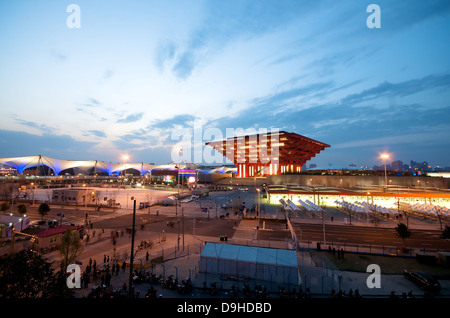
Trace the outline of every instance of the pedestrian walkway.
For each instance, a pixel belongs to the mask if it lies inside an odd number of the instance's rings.
[[[246,284],[253,291],[260,286],[267,289],[269,298],[280,298],[280,288],[284,288],[288,291],[296,290],[310,293],[311,297],[331,297],[332,290],[349,292],[358,289],[360,294],[364,297],[388,297],[393,290],[399,295],[411,291],[414,295],[419,297],[423,296],[423,291],[412,283],[404,279],[403,275],[381,275],[381,288],[368,288],[367,279],[371,273],[342,271],[337,269],[333,261],[325,256],[311,256],[314,251],[302,250],[297,251],[297,261],[301,280],[299,285],[282,285],[275,282],[263,281],[258,281],[251,279],[231,277],[221,275],[205,273],[200,267],[200,255],[205,242],[209,241],[220,242],[218,237],[202,237],[187,235],[184,248],[176,248],[176,236],[169,236],[165,245],[138,252],[135,259],[135,264],[139,265],[146,262],[145,256],[147,251],[154,257],[161,254],[162,250],[164,254],[163,261],[143,269],[148,273],[152,273],[166,278],[171,276],[179,281],[190,279],[193,285],[193,290],[188,294],[181,294],[175,289],[163,288],[161,283],[154,284],[139,282],[134,284],[135,290],[142,298],[151,287],[157,290],[157,296],[165,298],[203,298],[207,297],[224,298],[230,297],[230,292],[233,286],[239,289],[238,297],[244,297],[242,290]],[[113,274],[109,288],[101,288],[101,274],[97,276],[96,280],[91,280],[88,287],[77,291],[77,297],[85,297],[95,288],[112,291],[121,289],[124,283],[128,286],[130,269],[120,269],[117,276]],[[255,240],[246,242],[256,246],[267,246],[283,248],[284,242],[262,242]],[[442,279],[441,284],[443,288],[441,295],[445,297],[450,294],[450,281]],[[217,283],[218,293],[214,296],[209,295],[209,288],[212,283]],[[246,223],[242,229],[253,231],[254,224]],[[97,267],[101,268],[103,264],[99,263]]]
[[[367,287],[366,281],[370,273],[363,273],[347,272],[338,270],[331,260],[323,258],[314,260],[309,250],[297,250],[297,258],[301,280],[301,285],[290,285],[282,286],[278,283],[240,278],[236,278],[204,273],[199,266],[200,255],[205,242],[220,242],[220,236],[185,235],[184,246],[177,233],[168,233],[164,241],[155,242],[151,248],[143,248],[136,255],[134,262],[136,269],[143,267],[145,271],[166,277],[171,275],[179,281],[188,279],[192,281],[194,288],[190,294],[180,294],[175,290],[163,289],[160,284],[136,283],[135,290],[139,292],[140,297],[144,296],[150,286],[158,290],[158,294],[165,298],[188,297],[211,297],[207,291],[211,283],[217,282],[220,293],[213,297],[230,297],[229,293],[233,285],[242,290],[245,284],[250,286],[252,290],[257,286],[264,286],[270,293],[270,297],[280,298],[279,288],[284,287],[288,290],[309,290],[312,297],[330,297],[332,291],[358,289],[361,295],[372,296],[388,296],[392,290],[396,290],[400,293],[412,290],[415,295],[422,295],[423,293],[400,275],[392,275],[382,276],[382,289],[371,289]],[[129,259],[130,249],[130,236],[126,235],[118,238],[115,254],[114,254],[112,242],[109,237],[110,229],[105,229],[105,233],[100,240],[96,234],[95,240],[91,240],[85,252],[81,255],[82,272],[90,257],[97,260],[100,269],[103,265],[104,254],[108,254],[111,260],[115,257],[121,261]],[[234,235],[226,243],[278,248],[291,248],[295,246],[289,240],[283,241],[257,240],[259,220],[237,220]],[[120,289],[124,283],[129,284],[129,267],[125,270],[121,269],[117,276],[112,275],[111,284],[107,289]],[[96,280],[90,282],[89,287],[77,291],[77,297],[86,297],[93,288],[101,287],[101,275],[98,275]],[[135,241],[136,249],[140,241],[148,238],[157,239],[159,234],[138,230]],[[450,286],[449,281],[442,281],[442,286]],[[449,294],[449,287],[445,287],[445,292]],[[146,264],[150,265],[153,259],[153,266],[141,266]],[[56,253],[52,259],[59,259]],[[145,257],[148,251],[150,257]]]
[[[259,220],[252,220],[242,219],[239,223],[234,234],[232,238],[234,240],[252,240],[256,239],[257,230],[259,225]]]

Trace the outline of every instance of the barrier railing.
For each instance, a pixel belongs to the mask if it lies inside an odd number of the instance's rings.
[[[435,255],[440,252],[448,252],[450,250],[446,250],[437,248],[422,248],[408,247],[396,245],[381,245],[367,244],[332,242],[327,242],[324,245],[323,241],[312,241],[308,240],[299,242],[298,239],[295,243],[298,250],[311,250],[330,251],[341,249],[346,253],[355,253],[376,255],[410,257],[416,257],[417,254],[430,255]]]

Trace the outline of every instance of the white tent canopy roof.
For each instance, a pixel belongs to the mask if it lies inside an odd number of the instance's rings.
[[[230,275],[240,277],[246,277],[252,279],[275,282],[283,284],[300,284],[301,280],[298,268],[296,251],[279,249],[216,243],[207,242],[204,247],[200,256],[200,268],[202,272],[224,275]]]
[[[55,175],[58,175],[61,171],[72,168],[89,169],[94,168],[100,171],[104,171],[110,175],[115,172],[121,172],[127,169],[134,169],[140,172],[142,175],[149,171],[156,169],[176,170],[176,164],[162,165],[152,165],[144,163],[116,163],[118,164],[103,162],[105,161],[91,160],[84,161],[78,160],[71,160],[57,159],[39,155],[35,156],[0,158],[0,163],[10,166],[16,169],[21,173],[26,169],[41,166],[46,166],[53,170]]]
[[[219,259],[232,260],[256,263],[291,267],[298,267],[296,252],[293,250],[288,250],[269,248],[244,246],[240,245],[224,244],[207,242],[201,254],[202,257],[218,258]]]

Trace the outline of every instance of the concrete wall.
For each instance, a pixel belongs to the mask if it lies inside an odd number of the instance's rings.
[[[238,185],[241,186],[261,186],[262,184],[266,183],[267,179],[266,177],[257,177],[239,178],[235,177],[231,178],[228,176],[225,178],[221,179],[214,182],[216,185],[229,186],[234,186]]]
[[[226,184],[226,180],[228,180],[228,184],[231,177],[231,175],[229,174],[214,173],[210,174],[203,174],[199,173],[198,176],[198,182],[201,183],[221,183]],[[232,178],[235,179],[237,178]]]
[[[267,184],[281,185],[286,184],[294,184],[302,186],[317,185],[321,185],[340,188],[339,187],[347,188],[371,186],[379,186],[381,187],[385,185],[385,176],[346,176],[324,175],[276,175],[267,177]],[[427,187],[445,189],[449,188],[448,179],[440,177],[396,176],[387,176],[389,186],[397,186],[415,188],[425,188]]]

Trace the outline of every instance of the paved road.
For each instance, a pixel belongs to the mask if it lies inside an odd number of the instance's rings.
[[[254,240],[253,234],[257,234],[257,241],[252,241],[252,245],[266,240],[271,243],[284,243],[285,238],[290,238],[290,233],[284,222],[262,221],[246,221],[241,225],[241,220],[215,218],[215,214],[211,214],[211,218],[208,222],[206,214],[194,213],[187,208],[187,216],[185,220],[186,250],[179,258],[160,264],[154,269],[155,273],[161,273],[177,275],[181,278],[192,275],[197,286],[201,286],[204,279],[204,273],[198,273],[198,259],[200,251],[200,241],[212,239],[222,235],[227,234],[231,241],[242,239]],[[358,273],[335,271],[315,265],[308,256],[307,252],[299,252],[300,273],[304,282],[303,287],[311,287],[312,295],[329,295],[332,288],[340,287],[344,290],[359,288],[362,294],[387,295],[393,288],[400,292],[412,290],[415,295],[420,295],[420,290],[414,289],[414,285],[400,276],[382,276],[382,290],[374,290],[364,289],[368,273]],[[163,229],[167,235],[167,241],[161,243],[148,250],[151,258],[159,256],[164,249],[164,255],[171,259],[177,243],[178,223],[174,223],[174,227],[167,226],[167,221],[177,221],[179,217],[170,212],[173,207],[158,207],[161,213],[156,217],[156,207],[149,215],[147,211],[138,211],[136,221],[138,230],[136,239],[136,243],[150,238],[156,240]],[[108,237],[111,229],[122,229],[131,223],[131,210],[119,210],[115,212],[103,211],[98,212],[88,209],[89,216],[98,234],[101,228],[105,227],[105,233],[101,240],[97,240],[98,235],[85,247],[80,259],[85,264],[90,257],[101,263],[104,255],[113,255],[113,247],[111,241]],[[337,225],[333,226],[327,224],[327,240],[347,237],[347,242],[375,238],[383,242],[392,242],[393,238],[401,242],[395,235],[392,228],[386,229],[374,227],[362,227],[346,225]],[[323,239],[323,233],[322,224],[305,223],[293,225],[297,230],[302,229],[302,239]],[[80,210],[61,209],[54,207],[46,219],[56,218],[56,213],[64,211],[63,221],[73,222],[77,224],[84,221],[84,209]],[[128,235],[118,238],[116,255],[120,254],[129,253],[130,239]],[[436,235],[439,231],[426,230],[418,233],[417,241],[427,242],[431,240],[430,235]],[[124,282],[128,282],[128,270],[113,279],[114,288],[119,288]],[[226,289],[235,281],[221,281],[219,277],[208,277],[207,282],[220,281]],[[177,293],[156,287],[165,297],[180,297]],[[204,293],[197,288],[194,293],[183,297],[205,297]],[[148,283],[137,286],[143,296],[148,287]],[[28,213],[35,219],[40,219],[35,209],[31,208]],[[136,255],[136,262],[145,257],[146,249]],[[448,294],[449,286],[444,280],[445,288],[445,294]],[[337,273],[344,275],[340,282],[336,277]],[[224,291],[219,297],[229,297]],[[57,253],[53,252],[53,258],[58,259]],[[195,227],[196,237],[192,236]],[[139,228],[142,223],[145,229]],[[279,297],[276,293],[272,297]],[[258,223],[259,230],[255,229]],[[89,292],[90,288],[83,291]],[[190,256],[186,256],[187,250]],[[390,233],[388,238],[386,233]]]
[[[345,225],[335,219],[334,223],[327,220],[325,228],[327,242],[342,243],[399,246],[403,244],[393,228],[367,226],[355,220],[355,225]],[[61,212],[64,216],[62,221],[80,225],[84,224],[86,211],[89,219],[97,228],[105,228],[109,229],[130,227],[132,222],[132,211],[124,209],[113,211],[104,209],[97,211],[91,207],[86,210],[82,207],[77,209],[52,205],[52,211],[43,219],[48,220],[54,219],[60,220],[57,214]],[[240,221],[216,218],[215,208],[210,211],[208,220],[208,214],[200,211],[199,205],[209,204],[209,199],[205,198],[201,202],[184,205],[184,233],[206,236],[217,236],[226,235],[231,238],[234,233],[233,229]],[[174,207],[151,207],[150,215],[147,209],[137,211],[136,225],[138,230],[143,223],[145,228],[155,233],[160,233],[164,230],[168,233],[183,232],[183,224],[180,210],[177,216],[173,214]],[[404,243],[406,247],[443,249],[450,250],[450,242],[439,238],[442,230],[434,229],[412,229],[410,237],[406,239]],[[319,219],[296,219],[294,225],[294,229],[298,239],[304,241],[323,241],[323,226]],[[291,236],[284,222],[272,222],[267,220],[266,222],[260,221],[257,238],[261,240],[275,240],[282,241]],[[254,193],[228,192],[230,193],[219,193],[212,197],[212,202],[219,202],[231,198],[253,202]],[[28,208],[27,214],[33,220],[38,220],[42,218],[37,212],[37,206]],[[217,216],[231,211],[218,208]],[[172,222],[174,226],[166,226],[167,222]],[[159,215],[155,215],[158,209]]]

